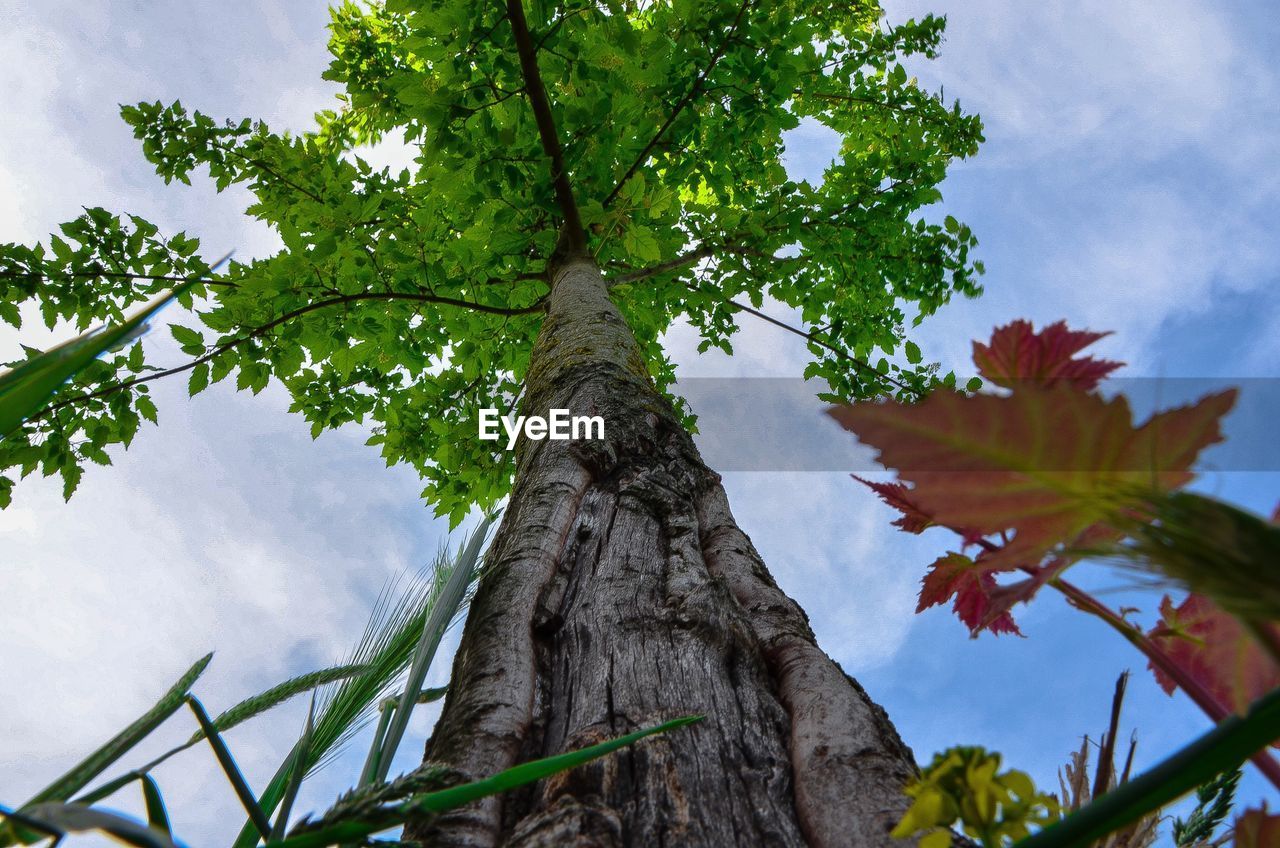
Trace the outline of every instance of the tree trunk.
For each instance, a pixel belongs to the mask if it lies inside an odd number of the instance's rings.
[[[900,843],[886,835],[907,805],[900,787],[914,770],[914,761],[881,708],[817,646],[803,611],[778,589],[747,537],[735,524],[717,475],[703,464],[691,439],[652,384],[633,335],[610,299],[598,267],[589,258],[570,258],[555,269],[547,316],[530,359],[523,413],[544,415],[553,407],[605,418],[605,439],[592,441],[521,441],[513,493],[465,627],[442,716],[425,754],[476,777],[683,715],[704,713],[706,721],[647,741],[585,767],[407,830],[406,838],[446,846],[883,846]]]

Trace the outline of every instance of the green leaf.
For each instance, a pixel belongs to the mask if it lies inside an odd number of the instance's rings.
[[[206,346],[202,334],[194,330],[178,325],[170,325],[170,331],[175,340],[179,343],[183,352],[196,356],[202,355],[205,351]]]
[[[154,424],[158,423],[158,412],[154,403],[150,398],[145,395],[139,395],[136,399],[135,406],[139,414],[144,418]]]
[[[624,235],[623,242],[627,251],[643,261],[658,261],[661,257],[661,250],[652,231],[645,227],[639,226],[633,226]]]
[[[914,365],[919,364],[922,360],[922,354],[918,346],[913,342],[908,340],[905,344],[905,354],[909,363]]]
[[[189,378],[188,387],[189,395],[193,396],[206,388],[209,384],[209,367],[207,363],[200,363],[193,368]]]

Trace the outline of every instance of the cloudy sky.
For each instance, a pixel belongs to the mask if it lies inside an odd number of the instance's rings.
[[[970,340],[1017,316],[1117,331],[1098,348],[1163,387],[1187,376],[1235,381],[1280,373],[1280,249],[1273,234],[1280,198],[1280,76],[1273,64],[1280,28],[1266,3],[896,0],[888,4],[893,19],[934,11],[950,14],[944,57],[917,73],[985,117],[988,144],[944,185],[946,210],[974,226],[988,270],[984,298],[952,305],[915,335],[926,356],[966,372]],[[357,430],[326,434],[313,443],[278,391],[239,396],[223,384],[189,401],[182,386],[158,387],[162,427],[145,429],[112,469],[91,469],[72,503],[62,504],[57,485],[28,479],[0,518],[0,667],[8,683],[0,705],[0,803],[18,803],[143,710],[197,657],[218,651],[197,692],[217,710],[288,675],[333,662],[350,646],[384,582],[431,559],[445,532],[420,503],[412,474],[385,467]],[[921,760],[956,742],[988,745],[1046,785],[1084,732],[1101,732],[1116,674],[1135,670],[1126,722],[1140,734],[1140,763],[1152,763],[1207,726],[1185,699],[1160,694],[1137,656],[1119,638],[1047,596],[1019,616],[1027,637],[972,640],[946,610],[912,616],[917,580],[950,539],[895,535],[890,513],[842,473],[731,472],[725,478],[736,513],[782,584],[808,609],[823,645],[887,707]],[[274,239],[240,215],[244,195],[165,185],[152,174],[117,114],[117,103],[178,99],[213,116],[260,116],[274,127],[303,129],[334,92],[324,81],[325,3],[230,0],[218,3],[0,1],[0,107],[9,131],[0,135],[0,241],[33,241],[89,204],[135,213],[202,238],[208,255],[266,253]],[[160,773],[179,831],[197,845],[224,842],[238,825],[234,798],[210,762],[195,754]],[[806,355],[795,339],[766,325],[745,324],[733,358],[695,355],[691,334],[674,331],[670,341],[685,376],[797,376]],[[264,784],[305,716],[299,703],[230,736],[252,784]],[[1280,499],[1275,457],[1252,470],[1237,460],[1204,477],[1207,489],[1262,511]],[[822,133],[802,129],[790,140],[790,165],[797,174],[816,176],[830,152]],[[344,759],[322,774],[299,802],[314,809],[351,781],[354,764]],[[1079,582],[1129,602],[1123,576],[1082,569]],[[423,711],[403,758],[411,766],[433,714]],[[180,355],[158,334],[147,340],[159,360]],[[1266,797],[1267,785],[1250,775],[1245,796]],[[10,358],[17,338],[0,334],[0,358]],[[164,741],[184,737],[190,729],[177,720]]]

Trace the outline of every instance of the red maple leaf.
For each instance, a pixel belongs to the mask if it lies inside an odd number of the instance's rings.
[[[1070,563],[1075,553],[1115,539],[1118,533],[1109,523],[1121,497],[1132,496],[1132,489],[1169,490],[1185,485],[1201,449],[1221,440],[1220,420],[1235,402],[1235,390],[1210,395],[1193,404],[1158,413],[1138,426],[1126,398],[1105,399],[1091,389],[1119,364],[1074,355],[1106,334],[1071,331],[1061,321],[1036,333],[1028,321],[1016,321],[995,331],[989,345],[974,344],[974,359],[984,377],[1013,390],[1006,396],[939,391],[915,405],[889,401],[831,408],[828,414],[878,452],[880,462],[899,473],[897,483],[873,483],[856,477],[902,514],[893,524],[915,534],[937,524],[960,534],[966,547],[980,545],[983,549],[974,559],[954,552],[937,560],[924,578],[918,610],[948,602],[972,632],[1018,632],[1009,610],[1032,597]],[[1000,585],[997,574],[1022,568],[1028,578]]]
[[[1280,685],[1280,669],[1234,617],[1223,611],[1204,596],[1192,593],[1177,607],[1167,595],[1160,605],[1161,620],[1147,635],[1223,706],[1242,711],[1251,703]],[[1157,680],[1166,693],[1172,694],[1177,685],[1170,677],[1151,664]],[[1279,637],[1280,628],[1271,625]]]
[[[1037,565],[1058,546],[1068,543],[1107,515],[1112,496],[1123,487],[1144,486],[1167,490],[1184,484],[1192,477],[1188,470],[1202,448],[1221,440],[1219,421],[1235,401],[1233,389],[1204,398],[1195,404],[1160,413],[1136,427],[1126,398],[1105,399],[1064,384],[1053,387],[1022,385],[1008,396],[971,395],[939,391],[920,403],[872,402],[832,408],[829,413],[863,442],[878,449],[878,459],[912,487],[893,493],[910,503],[913,514],[927,515],[932,522],[977,536],[1013,535],[989,565],[1005,569]]]
[[[941,557],[931,565],[923,580],[917,608],[917,614],[932,606],[943,604],[954,598],[953,610],[974,637],[984,629],[996,634],[1005,633],[1021,634],[1008,609],[1012,602],[1005,607],[995,602],[995,593],[1000,591],[993,570],[963,554],[952,552]]]
[[[1123,364],[1118,362],[1090,358],[1075,358],[1076,353],[1109,334],[1085,331],[1070,331],[1062,321],[1046,326],[1037,334],[1029,321],[1017,320],[994,331],[988,345],[973,342],[973,359],[983,377],[995,384],[1010,388],[1021,382],[1030,381],[1048,386],[1064,380],[1081,390],[1092,390],[1102,378]]]

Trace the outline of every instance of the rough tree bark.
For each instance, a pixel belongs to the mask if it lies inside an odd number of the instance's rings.
[[[817,646],[803,611],[777,587],[745,534],[736,526],[718,476],[703,464],[691,439],[653,386],[631,331],[611,301],[596,263],[580,256],[562,261],[554,271],[547,315],[532,355],[522,413],[545,415],[551,407],[605,417],[604,441],[521,441],[515,486],[465,628],[442,715],[425,754],[477,777],[681,715],[703,713],[707,721],[637,746],[528,790],[488,800],[405,834],[433,846],[887,846],[888,832],[907,804],[899,789],[914,770],[914,760],[880,707]]]

